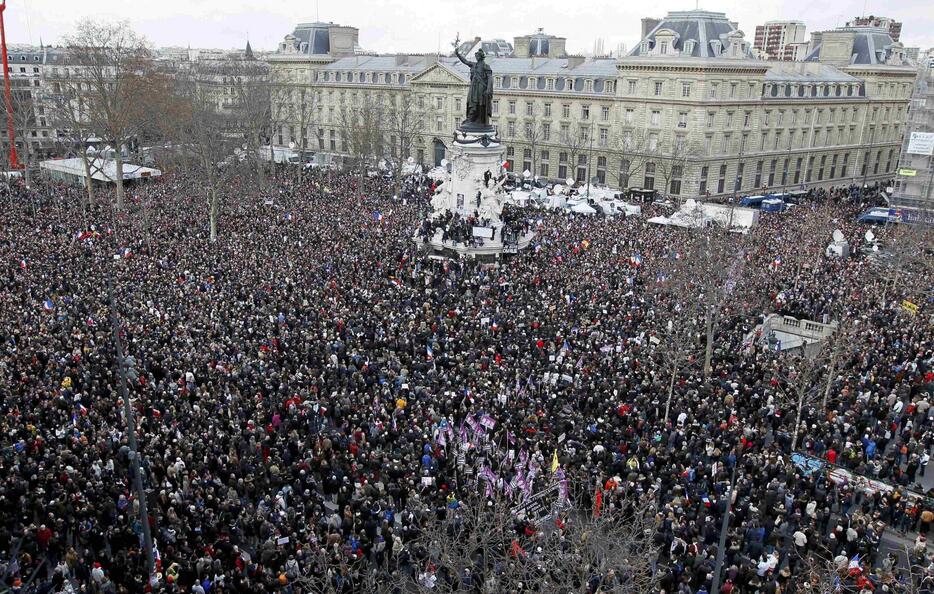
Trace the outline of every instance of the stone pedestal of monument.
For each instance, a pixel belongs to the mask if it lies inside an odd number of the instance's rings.
[[[514,253],[528,246],[534,234],[530,232],[520,238],[505,228],[501,219],[505,195],[501,181],[505,172],[503,166],[504,147],[496,136],[493,127],[479,128],[462,125],[456,131],[444,180],[431,202],[432,210],[428,225],[435,226],[426,243],[424,235],[416,238],[417,242],[428,245],[433,252],[439,255],[498,256],[504,253]],[[437,224],[453,219],[460,230],[461,237],[455,237]]]

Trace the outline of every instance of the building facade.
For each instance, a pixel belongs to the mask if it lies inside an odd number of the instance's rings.
[[[900,162],[895,181],[892,201],[895,206],[909,208],[922,208],[929,211],[934,209],[934,147],[930,146],[934,143],[934,68],[924,67],[919,74],[911,100],[907,130],[901,149]],[[911,142],[913,133],[916,141]]]
[[[20,163],[34,165],[41,159],[56,152],[56,136],[51,116],[42,100],[43,95],[46,91],[46,81],[45,74],[51,50],[45,47],[11,46],[8,50],[8,70],[10,75],[13,116],[18,156]],[[5,132],[2,136],[4,159],[9,155],[9,137]]]
[[[789,21],[769,21],[764,24],[756,26],[753,48],[759,58],[767,60],[776,60],[793,61],[798,60],[802,45],[806,44],[806,27],[802,21],[793,20]]]
[[[675,11],[656,23],[628,56],[612,59],[537,56],[489,58],[495,79],[493,121],[506,146],[510,168],[551,179],[573,178],[618,187],[643,187],[678,196],[729,196],[735,193],[869,182],[892,177],[896,168],[916,71],[884,29],[861,27],[826,31],[803,62],[769,62],[753,59],[751,44],[721,12]],[[392,129],[386,129],[388,155],[434,165],[446,156],[454,128],[463,117],[469,70],[450,56],[376,56],[353,53],[282,51],[268,56],[271,75],[285,84],[303,86],[314,101],[313,120],[300,129],[295,121],[278,126],[281,143],[299,142],[304,134],[311,149],[341,153],[347,149],[341,113],[371,96],[411,106],[418,113],[420,129],[407,154],[392,154]]]

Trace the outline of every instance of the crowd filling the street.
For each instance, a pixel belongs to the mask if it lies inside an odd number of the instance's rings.
[[[748,234],[647,224],[660,205],[644,204],[644,217],[585,216],[563,211],[508,208],[509,229],[536,234],[529,249],[494,262],[426,257],[423,245],[439,226],[454,242],[469,243],[472,220],[452,213],[427,222],[433,182],[415,175],[402,182],[338,172],[281,167],[264,182],[232,172],[223,185],[216,243],[209,240],[207,193],[201,180],[179,171],[129,188],[122,212],[105,191],[89,206],[85,190],[42,180],[14,180],[2,189],[0,219],[0,589],[17,593],[499,592],[721,594],[799,592],[934,592],[934,558],[926,540],[934,515],[925,480],[934,431],[934,336],[930,319],[929,236],[896,224],[870,228],[880,250],[864,249],[868,227],[856,222],[858,212],[879,202],[882,185],[814,190],[785,213],[763,213]],[[807,357],[760,341],[755,329],[769,313],[836,325],[836,334]],[[608,542],[635,538],[626,555],[588,555],[598,533],[612,524]],[[854,247],[848,258],[825,253],[835,229]],[[134,481],[138,462],[147,515]],[[145,533],[154,542],[151,573]],[[911,252],[923,255],[910,266],[901,264]],[[130,412],[137,442],[129,443]]]

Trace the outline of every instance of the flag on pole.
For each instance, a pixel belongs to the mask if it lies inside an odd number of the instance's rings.
[[[434,355],[433,354],[433,350],[430,343],[426,345],[426,356],[428,361],[433,360]]]
[[[551,464],[550,470],[553,474],[554,473],[558,470],[559,466],[559,461],[557,453],[557,449],[555,449],[553,454],[553,458]]]

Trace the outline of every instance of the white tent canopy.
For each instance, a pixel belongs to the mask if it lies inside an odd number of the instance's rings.
[[[85,179],[85,170],[81,157],[48,160],[40,162],[40,169],[56,177],[69,177]],[[114,183],[117,177],[115,161],[92,158],[91,178],[96,181],[107,183]],[[161,176],[161,170],[128,163],[123,163],[123,180],[132,180],[149,178]]]

